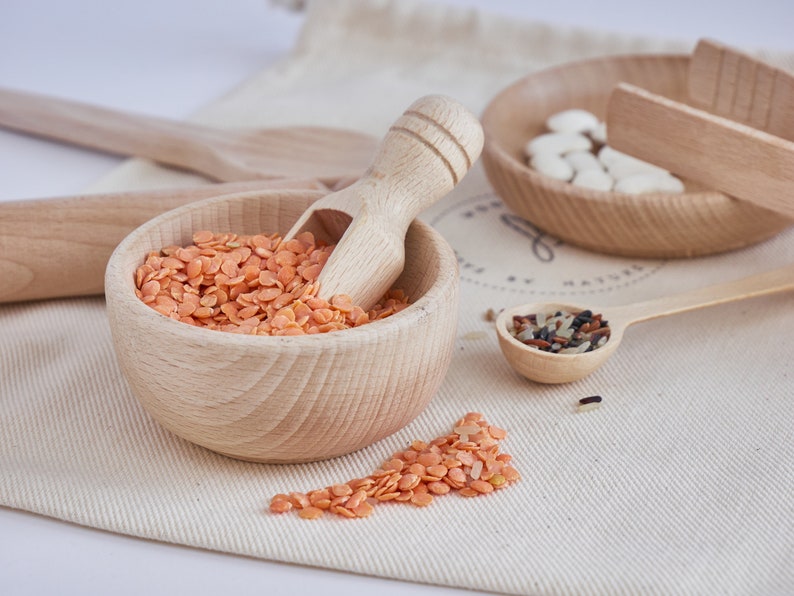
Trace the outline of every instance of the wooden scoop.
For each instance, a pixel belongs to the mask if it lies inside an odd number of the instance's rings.
[[[223,130],[189,123],[125,113],[71,101],[4,89],[0,89],[0,126],[14,130],[121,155],[147,158],[171,166],[195,172],[217,181],[230,182],[281,177],[298,178],[315,178],[331,186],[339,179],[357,177],[363,172],[375,149],[375,140],[368,135],[348,130],[317,127],[276,128],[245,131]]]
[[[501,312],[495,323],[500,346],[510,365],[520,374],[533,381],[551,384],[567,383],[583,378],[601,366],[614,352],[620,344],[626,328],[635,323],[669,315],[794,289],[794,264],[735,281],[698,289],[676,295],[618,307],[581,306],[561,303],[535,303],[512,307]],[[513,324],[513,317],[539,313],[553,313],[557,311],[580,312],[586,309],[602,314],[611,331],[609,339],[602,347],[579,354],[558,354],[531,348],[513,337],[509,330]]]
[[[782,138],[749,126],[649,92],[621,82],[612,92],[606,117],[609,145],[616,149],[660,166],[676,174],[794,219],[794,142]]]
[[[133,230],[150,219],[166,211],[203,198],[253,190],[276,189],[324,189],[320,183],[311,179],[275,179],[146,191],[89,194],[76,196],[0,202],[0,303],[27,300],[99,294],[103,293],[105,268],[113,250]]]
[[[372,163],[362,178],[344,190],[323,197],[304,213],[284,238],[290,239],[302,231],[312,231],[318,239],[339,242],[319,277],[319,296],[328,299],[337,294],[348,294],[356,304],[367,310],[375,305],[402,272],[405,258],[404,239],[409,224],[419,213],[452,190],[480,155],[483,143],[483,133],[478,118],[457,102],[444,96],[433,95],[420,98],[393,124],[379,146]]]

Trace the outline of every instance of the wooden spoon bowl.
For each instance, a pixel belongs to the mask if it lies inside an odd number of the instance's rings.
[[[423,222],[413,221],[406,234],[406,267],[393,286],[405,290],[413,305],[391,317],[352,329],[322,334],[292,337],[246,336],[194,327],[165,317],[140,301],[134,293],[134,272],[148,252],[171,244],[188,245],[195,230],[206,229],[239,233],[286,232],[323,192],[275,190],[228,195],[186,205],[152,219],[130,234],[114,251],[106,271],[106,300],[114,345],[121,368],[135,396],[159,423],[184,439],[228,456],[251,461],[277,463],[319,460],[349,453],[396,432],[419,414],[434,395],[448,368],[455,338],[458,304],[457,261],[453,251],[441,235]]]
[[[544,124],[549,115],[570,108],[584,108],[604,120],[611,91],[621,81],[678,101],[688,101],[687,78],[689,57],[684,55],[637,55],[601,58],[572,63],[532,74],[516,82],[498,94],[487,107],[482,117],[485,139],[483,162],[488,179],[509,208],[548,233],[570,244],[599,252],[623,256],[657,258],[688,257],[717,253],[750,245],[769,238],[792,224],[789,220],[772,211],[738,200],[685,179],[686,191],[682,194],[653,193],[636,195],[586,189],[541,175],[526,165],[523,149],[527,141],[545,131]]]
[[[560,384],[578,380],[590,374],[604,364],[620,345],[627,328],[633,324],[669,315],[794,289],[794,264],[741,279],[637,303],[611,307],[584,306],[567,303],[534,303],[511,307],[501,312],[495,323],[500,347],[509,364],[521,375],[533,381],[549,384]],[[553,353],[532,348],[512,336],[513,318],[539,313],[552,314],[558,312],[579,313],[586,309],[602,314],[611,331],[609,338],[604,345],[594,350],[576,354],[570,353]]]

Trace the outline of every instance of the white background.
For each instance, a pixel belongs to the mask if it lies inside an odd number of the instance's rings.
[[[0,0],[0,86],[64,97],[125,110],[181,119],[285,55],[301,26],[303,15],[272,6],[265,0],[70,0]],[[355,594],[376,591],[378,596],[472,594],[466,591],[407,583],[250,559],[151,542],[95,530],[0,507],[0,594],[7,596],[26,594],[221,594],[250,595]],[[706,36],[739,46],[794,51],[794,4],[789,0],[698,2],[687,0],[652,2],[617,0],[546,2],[498,0],[432,0],[453,5],[475,7],[520,18],[625,33],[693,40]],[[74,194],[119,163],[118,159],[0,130],[0,201]]]

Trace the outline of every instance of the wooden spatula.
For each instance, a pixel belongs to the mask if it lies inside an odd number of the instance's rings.
[[[328,300],[336,294],[347,294],[359,305],[366,310],[375,305],[402,272],[405,258],[404,239],[409,225],[417,214],[448,193],[463,177],[479,156],[483,143],[483,132],[477,117],[456,101],[443,96],[434,95],[421,98],[412,104],[390,128],[377,150],[372,163],[362,178],[344,190],[323,197],[311,206],[284,237],[288,239],[305,230],[312,231],[316,237],[339,242],[318,279],[320,296]]]
[[[794,74],[765,63],[745,53],[713,40],[700,40],[690,59],[688,73],[687,89],[691,104],[712,113],[750,126],[794,142]]]
[[[606,121],[610,145],[616,149],[665,168],[678,175],[694,180],[738,198],[794,218],[794,142],[658,95],[629,84],[621,83],[613,90],[608,106]]]
[[[339,179],[357,177],[362,173],[371,159],[377,141],[368,135],[348,130],[318,127],[296,127],[233,131],[121,112],[77,102],[0,88],[0,126],[10,129],[121,155],[148,158],[163,164],[195,172],[217,181],[230,182],[281,177],[300,178],[315,178],[332,186]]]

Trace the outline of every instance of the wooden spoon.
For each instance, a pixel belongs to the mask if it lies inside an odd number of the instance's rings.
[[[728,46],[713,40],[704,39],[699,41],[689,61],[687,87],[689,99],[694,106],[794,142],[794,73],[773,66]]]
[[[321,183],[311,179],[276,179],[146,191],[88,194],[79,196],[0,202],[0,303],[27,300],[99,294],[103,293],[105,268],[113,250],[133,230],[150,219],[168,210],[203,198],[246,191],[270,189],[324,189]]]
[[[614,352],[620,344],[627,327],[635,323],[673,314],[745,299],[794,289],[794,264],[738,280],[698,289],[675,295],[617,307],[585,307],[563,303],[531,303],[506,309],[497,317],[496,326],[499,343],[505,357],[516,371],[531,380],[542,383],[555,384],[571,382],[583,378],[601,366]],[[553,313],[557,311],[580,312],[586,308],[603,315],[611,330],[610,338],[602,347],[580,354],[561,354],[546,352],[529,347],[513,337],[509,331],[513,324],[513,317],[536,313]]]
[[[337,294],[348,294],[356,304],[367,310],[376,304],[403,270],[405,257],[404,240],[407,227],[419,213],[452,190],[479,156],[483,143],[483,132],[477,117],[456,101],[443,96],[431,95],[415,101],[390,128],[377,150],[372,163],[362,178],[344,190],[324,196],[304,213],[285,236],[287,240],[302,231],[312,231],[318,239],[339,242],[319,277],[319,296],[328,299]]]
[[[337,179],[359,176],[371,158],[376,141],[368,135],[348,130],[317,127],[275,128],[245,131],[223,130],[195,124],[120,112],[72,101],[0,88],[0,126],[27,133],[121,155],[148,158],[167,165],[196,172],[218,181],[229,182],[280,177],[301,178],[313,177],[332,186]]]
[[[658,165],[674,173],[754,204],[777,212],[789,218],[794,218],[794,201],[791,195],[794,184],[794,142],[728,119],[655,94],[629,84],[621,83],[614,88],[609,102],[606,120],[610,146],[641,159]]]

